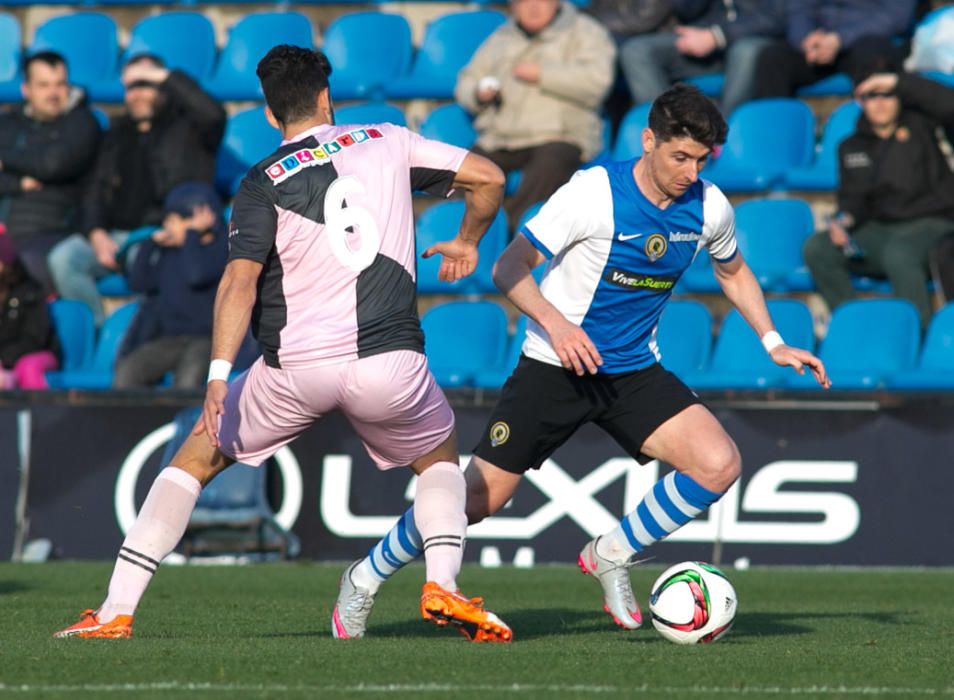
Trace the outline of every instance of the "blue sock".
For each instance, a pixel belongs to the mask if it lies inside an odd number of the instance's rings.
[[[375,545],[369,551],[367,556],[355,569],[352,576],[356,583],[376,590],[379,585],[388,579],[401,568],[421,556],[423,552],[423,542],[415,524],[413,506],[402,515],[388,533]]]

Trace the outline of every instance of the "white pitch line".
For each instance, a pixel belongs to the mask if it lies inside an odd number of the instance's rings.
[[[389,692],[404,693],[492,692],[513,693],[582,693],[622,693],[647,692],[668,694],[725,695],[793,695],[954,696],[954,687],[934,688],[851,686],[762,687],[758,686],[730,687],[629,685],[625,686],[538,684],[481,684],[467,685],[445,684],[378,684],[330,685],[237,684],[182,682],[171,681],[148,683],[86,684],[0,684],[0,693],[73,692],[105,693],[114,692],[175,691],[198,692],[288,692],[385,693]]]

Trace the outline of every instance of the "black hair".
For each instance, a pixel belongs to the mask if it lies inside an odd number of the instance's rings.
[[[60,65],[66,66],[66,62],[63,56],[59,53],[54,51],[45,50],[27,55],[23,61],[23,72],[25,80],[29,80],[30,67],[36,62],[43,63],[54,68]]]
[[[728,128],[724,119],[716,105],[697,88],[686,84],[677,84],[656,98],[651,107],[649,117],[649,127],[658,141],[665,142],[675,138],[689,137],[711,149],[717,144],[723,144],[726,139]]]
[[[289,45],[277,45],[268,52],[257,65],[256,73],[260,81],[266,102],[275,118],[282,124],[295,123],[314,116],[318,95],[327,88],[332,69],[327,56],[321,51]]]
[[[146,52],[142,52],[134,55],[126,61],[123,68],[139,64],[145,62],[149,62],[160,68],[165,68],[166,64],[162,58],[155,54]]]

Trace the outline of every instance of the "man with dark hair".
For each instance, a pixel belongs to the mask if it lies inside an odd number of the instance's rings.
[[[452,282],[473,272],[478,260],[477,245],[496,215],[503,195],[504,174],[488,160],[389,124],[335,126],[327,80],[331,67],[322,52],[284,45],[271,49],[257,67],[266,100],[266,117],[285,139],[277,151],[250,169],[235,198],[229,232],[229,260],[216,297],[211,361],[203,416],[170,465],[159,474],[122,546],[104,606],[56,636],[125,637],[131,635],[132,615],[156,567],[179,542],[202,486],[236,461],[258,466],[326,413],[340,408],[355,428],[379,469],[408,465],[418,474],[416,531],[425,541],[427,571],[421,599],[421,616],[440,625],[452,624],[473,641],[509,642],[512,633],[504,622],[456,589],[466,527],[464,478],[459,467],[453,411],[427,368],[415,294],[415,249],[412,190],[446,196],[453,187],[465,190],[466,211],[457,237],[429,248],[423,255],[443,255],[439,277]],[[226,382],[250,320],[264,355],[229,386]],[[339,638],[363,636],[353,622],[363,606],[359,597],[332,611],[332,633]]]
[[[468,519],[473,524],[498,511],[510,500],[525,471],[537,468],[584,423],[593,422],[608,432],[627,453],[643,464],[655,458],[676,468],[653,486],[636,509],[624,517],[614,529],[586,544],[577,561],[584,572],[598,578],[604,591],[604,608],[623,628],[634,629],[641,625],[641,613],[632,591],[628,570],[635,555],[691,520],[720,498],[738,477],[741,466],[737,447],[716,419],[689,388],[659,364],[660,353],[655,340],[655,327],[678,279],[704,247],[712,257],[717,278],[727,296],[759,336],[774,362],[803,373],[808,367],[823,387],[830,385],[822,363],[809,352],[785,345],[772,323],[759,284],[737,249],[732,208],[717,187],[698,178],[714,146],[725,141],[726,125],[716,106],[693,87],[678,85],[656,98],[643,137],[644,157],[579,171],[524,227],[495,264],[494,276],[499,289],[530,319],[519,365],[504,385],[466,474]],[[421,541],[406,528],[416,506],[351,570],[372,570],[377,578],[361,595],[372,599],[381,583],[420,553]],[[530,271],[547,260],[547,268],[539,287]]]
[[[0,116],[0,219],[17,249],[19,259],[33,279],[41,283],[47,293],[54,289],[47,266],[47,255],[54,246],[76,229],[82,184],[94,161],[100,137],[100,128],[87,103],[83,89],[69,85],[68,69],[62,56],[49,50],[28,55],[24,62],[24,76],[21,90],[24,100],[22,104]]]
[[[79,233],[62,242],[50,253],[49,264],[57,288],[62,297],[86,302],[93,310],[98,324],[105,317],[95,280],[121,268],[117,255],[133,229],[161,226],[164,198],[175,185],[188,181],[213,182],[216,155],[224,130],[226,115],[224,109],[191,78],[181,71],[167,69],[158,57],[145,54],[132,57],[123,68],[121,79],[124,86],[125,113],[114,119],[105,137],[82,204]]]

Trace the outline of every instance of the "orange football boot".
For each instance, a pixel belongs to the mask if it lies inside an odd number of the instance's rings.
[[[79,621],[72,625],[55,633],[52,637],[57,638],[77,637],[86,638],[130,638],[132,634],[132,627],[133,617],[128,615],[120,615],[106,623],[101,623],[97,616],[97,611],[88,608],[82,612]]]
[[[448,592],[435,582],[426,582],[423,588],[421,599],[421,611],[423,619],[432,621],[441,626],[451,624],[464,636],[472,642],[495,642],[506,643],[512,641],[513,634],[509,626],[493,613],[484,609],[482,598],[466,598],[458,592]]]

